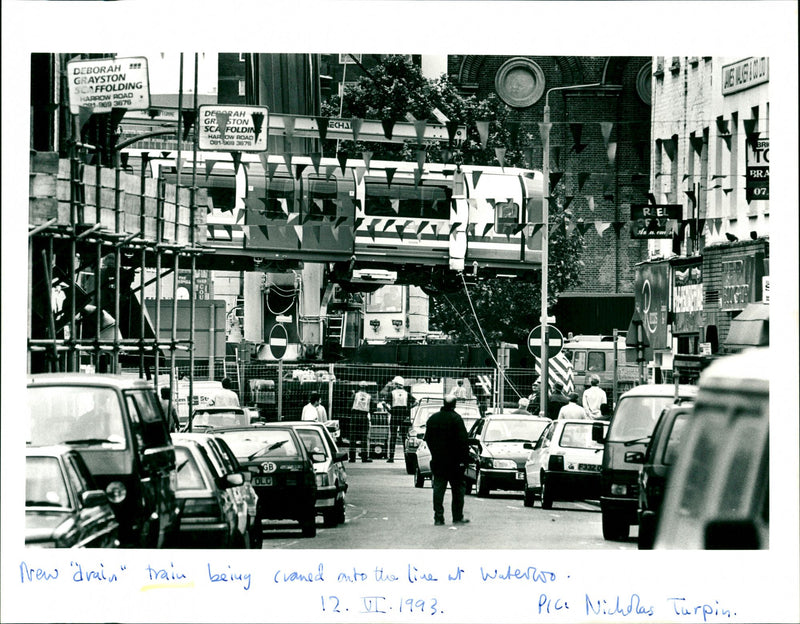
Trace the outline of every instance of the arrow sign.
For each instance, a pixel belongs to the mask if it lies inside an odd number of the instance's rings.
[[[284,356],[286,352],[288,344],[288,334],[285,328],[282,324],[275,324],[270,331],[268,345],[273,358],[280,361]]]
[[[548,325],[548,358],[553,358],[561,352],[564,340],[563,336],[559,330],[553,325]],[[536,357],[541,357],[542,339],[542,326],[540,325],[532,329],[528,337],[528,346],[530,353]]]

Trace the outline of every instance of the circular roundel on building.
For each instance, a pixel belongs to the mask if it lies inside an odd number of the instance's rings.
[[[545,86],[544,73],[540,66],[535,62],[523,57],[515,57],[505,62],[498,71],[495,77],[495,89],[500,98],[508,105],[517,108],[529,107],[538,101],[543,95]]]
[[[636,87],[637,93],[642,102],[647,105],[652,105],[652,96],[651,92],[652,86],[652,62],[647,62],[638,72],[636,80]]]

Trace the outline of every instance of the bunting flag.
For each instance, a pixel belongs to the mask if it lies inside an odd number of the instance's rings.
[[[586,231],[592,226],[590,224],[586,222],[582,219],[578,219],[577,224],[577,228],[581,236],[585,235]]]
[[[92,115],[92,110],[88,107],[83,106],[79,106],[79,111],[76,118],[77,122],[78,129],[78,133],[81,134]]]
[[[367,224],[367,230],[369,234],[373,241],[374,243],[376,236],[375,237],[376,227],[376,220],[375,222],[374,220]]]
[[[434,238],[438,238],[438,236],[440,225],[437,223],[431,223],[431,229],[433,233]]]
[[[241,164],[242,155],[241,152],[236,151],[238,152],[231,152],[231,154],[234,166],[234,172],[238,174],[239,167]]]
[[[363,121],[362,119],[357,118],[353,117],[351,120],[351,125],[354,143],[358,141],[358,138]]]
[[[480,143],[482,148],[486,149],[488,141],[489,131],[489,127],[490,121],[486,120],[482,120],[480,121],[476,121],[476,127],[479,134]]]
[[[583,188],[586,182],[591,176],[591,172],[578,172],[578,189],[580,192]]]
[[[337,228],[332,227],[331,231],[331,235],[335,242],[338,243],[339,241],[339,234],[340,230]]]
[[[755,134],[761,134],[755,132],[756,126],[757,128],[758,119],[744,119],[742,121],[744,130],[746,135],[748,139]]]
[[[704,139],[699,136],[690,136],[690,143],[692,147],[699,156],[701,154],[704,146]]]
[[[674,161],[677,148],[677,143],[676,139],[670,139],[662,140],[662,145],[667,155],[670,160]]]
[[[417,162],[419,170],[422,171],[426,161],[427,153],[425,149],[421,149],[416,151]]]
[[[365,164],[367,170],[369,170],[369,168],[373,152],[369,151],[363,151],[362,153],[362,157]]]
[[[207,160],[205,164],[205,176],[207,180],[209,176],[215,165],[218,161],[214,160]]]
[[[334,174],[336,170],[336,166],[334,165],[327,165],[326,168],[325,172],[325,176],[326,180],[330,180],[330,179]]]
[[[265,152],[259,152],[258,155],[261,165],[265,172],[268,170],[269,163],[268,154]]]
[[[484,229],[481,235],[481,237],[485,237],[488,233],[494,226],[494,224],[492,223],[487,223],[484,227]]]
[[[451,223],[449,234],[451,236],[453,235],[454,231],[458,228],[463,225],[461,222],[454,222],[456,223]]]
[[[161,155],[163,159],[168,159],[169,157],[171,152],[167,150],[168,151],[163,151],[162,150]]]
[[[512,230],[512,234],[515,235],[519,234],[526,226],[528,224],[524,223],[519,223],[514,226]]]
[[[264,239],[269,240],[268,226],[266,225],[261,225],[260,227],[259,225],[259,230]]]
[[[282,211],[285,215],[289,216],[288,203],[287,198],[283,197],[277,199],[280,206]]]
[[[723,190],[726,195],[730,193],[733,189],[732,187],[728,188],[724,188],[723,186]]]
[[[345,152],[340,150],[337,154],[337,158],[340,165],[343,176],[346,173],[345,168],[347,160],[347,157]]]
[[[548,142],[549,137],[552,126],[552,123],[548,122],[546,123],[542,122],[538,122],[538,126],[540,135],[543,145]]]
[[[303,227],[299,225],[295,225],[294,228],[295,233],[297,237],[299,244],[302,245],[303,241],[303,231],[304,231]]]
[[[650,203],[650,204],[654,205],[657,203],[655,197],[653,193],[648,191],[645,195]]]
[[[601,221],[595,221],[594,226],[599,236],[602,237],[603,233],[612,225],[610,223]]]
[[[398,224],[394,226],[401,241],[405,240],[404,239],[403,234],[404,229],[404,225],[402,224]]]
[[[614,222],[611,224],[617,236],[619,236],[622,229],[625,225],[627,223],[623,222]]]
[[[387,184],[390,188],[391,186],[392,181],[397,169],[396,167],[387,167],[385,170],[387,180]]]
[[[298,221],[299,215],[298,213],[292,213],[287,215],[287,222],[286,220],[287,225],[291,225],[296,221]]]
[[[482,170],[473,170],[472,172],[472,176],[473,188],[477,187],[478,183],[479,180],[482,174]]]
[[[427,124],[427,121],[423,119],[424,120],[415,120],[413,123],[416,131],[417,139],[418,144],[424,144],[425,140],[425,132]]]
[[[399,201],[401,201],[397,198],[393,198],[390,200],[390,204],[393,211],[397,214],[399,214]]]
[[[536,234],[543,228],[544,224],[542,223],[533,223],[532,226],[530,236],[534,236]]]
[[[321,152],[310,152],[310,158],[316,174],[319,175],[319,168],[321,163],[321,159],[322,155]]]
[[[589,195],[591,196],[587,196],[587,198],[588,206],[589,210],[593,212],[595,209],[595,203],[594,196]]]
[[[313,234],[318,244],[321,242],[321,224],[313,224],[311,227],[312,234]]]
[[[689,199],[692,205],[692,209],[693,211],[695,207],[697,202],[694,190],[686,190],[688,191],[684,191],[684,192]]]
[[[288,152],[283,154],[284,161],[288,172],[291,176],[292,168],[292,154]]]
[[[381,122],[384,131],[384,135],[388,140],[392,140],[393,129],[396,122],[392,119],[383,119]]]
[[[418,186],[423,174],[423,170],[421,169],[416,169],[413,171],[414,177],[414,184],[416,188]]]
[[[366,172],[366,168],[362,167],[357,167],[355,169],[357,184],[360,184]]]
[[[396,219],[387,219],[382,229],[383,232],[396,222]]]
[[[340,216],[338,217],[337,217],[333,225],[333,230],[337,229],[347,220],[347,216]]]
[[[549,174],[550,184],[550,189],[554,189],[562,178],[564,174],[563,172],[555,171]]]
[[[469,223],[467,227],[467,232],[468,236],[474,238],[476,234],[476,223]]]
[[[325,141],[326,139],[329,120],[327,117],[316,117],[315,120],[316,120],[319,137],[321,141]]]
[[[617,147],[617,142],[612,142],[607,145],[607,154],[610,168],[614,168],[615,167]]]
[[[296,164],[296,169],[295,176],[298,181],[301,178],[302,172],[306,169],[308,165],[306,164],[298,164],[297,166]]]
[[[430,222],[428,220],[424,220],[420,222],[417,232],[417,235],[420,235],[427,226],[428,226]]]
[[[455,140],[457,134],[459,123],[457,120],[448,120],[445,124],[448,134],[448,145],[452,146]]]
[[[264,118],[264,113],[256,111],[251,114],[252,119],[254,128],[254,138],[257,143],[259,136],[263,130]]]
[[[571,203],[574,199],[574,196],[570,195],[566,195],[564,199],[564,202],[562,208],[565,212],[566,211]]]
[[[600,122],[600,129],[606,148],[609,148],[610,139],[613,128],[613,122]]]
[[[501,169],[504,167],[505,161],[506,148],[502,147],[495,147],[495,155],[500,165]]]
[[[220,133],[222,139],[225,140],[226,137],[227,125],[229,118],[229,113],[219,112],[215,114]]]
[[[187,141],[189,137],[190,131],[194,124],[196,120],[197,112],[193,109],[187,109],[181,111],[183,126],[183,140]]]

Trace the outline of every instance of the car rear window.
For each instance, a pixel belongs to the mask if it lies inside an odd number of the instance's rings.
[[[175,446],[178,490],[203,489],[206,487],[201,471],[192,453],[186,448],[182,446]]]
[[[26,507],[70,507],[68,491],[57,458],[53,457],[28,457],[26,461]]]
[[[581,423],[569,423],[564,425],[559,441],[559,445],[567,448],[602,449],[602,445],[592,440],[592,428],[594,423],[588,420],[585,424]]]
[[[222,434],[239,461],[248,461],[258,458],[297,458],[301,456],[301,452],[294,443],[294,439],[289,431],[277,429],[253,429],[251,430],[219,432]]]
[[[328,455],[327,448],[322,438],[321,432],[310,429],[298,429],[298,433],[306,449],[310,453],[324,454],[327,460]]]
[[[673,403],[674,399],[672,396],[631,396],[622,398],[619,402],[610,425],[607,439],[611,442],[622,442],[646,437],[651,435],[659,416],[664,408]]]

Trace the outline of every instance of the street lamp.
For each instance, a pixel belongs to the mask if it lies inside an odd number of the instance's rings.
[[[549,176],[550,124],[549,94],[557,90],[573,90],[591,88],[602,86],[603,82],[590,84],[554,87],[546,90],[541,132],[543,140],[543,161],[542,165],[543,183],[543,196],[542,259],[541,310],[541,359],[540,394],[540,409],[543,416],[547,416],[549,387],[548,378],[548,355],[549,343],[547,314],[548,308],[548,253],[549,225],[549,203],[550,199]]]

